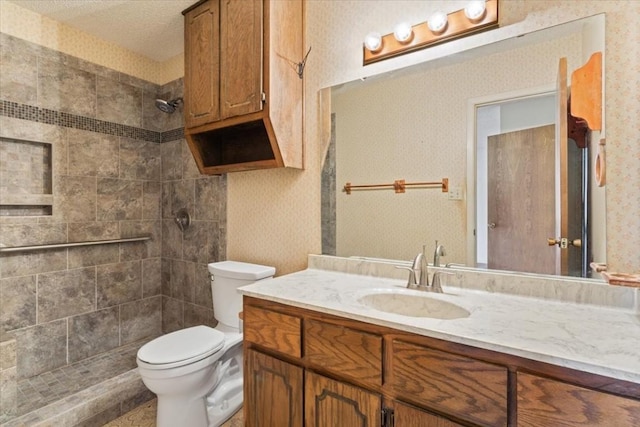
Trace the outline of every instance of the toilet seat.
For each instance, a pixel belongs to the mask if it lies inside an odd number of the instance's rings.
[[[138,351],[137,355],[138,361],[143,363],[144,367],[151,370],[163,370],[187,365],[208,357],[220,351],[225,346],[225,334],[215,329],[200,325],[170,333],[159,337],[142,346]]]

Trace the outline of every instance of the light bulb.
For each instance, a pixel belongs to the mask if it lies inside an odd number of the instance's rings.
[[[401,43],[408,42],[411,38],[413,34],[412,27],[407,22],[403,22],[398,24],[394,27],[394,36],[397,41]]]
[[[428,27],[432,32],[437,34],[442,32],[446,29],[448,21],[447,15],[443,12],[439,11],[429,17],[427,23]]]
[[[377,52],[382,46],[382,38],[379,32],[371,32],[366,35],[364,42],[365,47],[372,52]]]
[[[474,22],[478,21],[484,17],[486,9],[485,0],[471,0],[467,5],[464,10],[466,16],[470,21]]]

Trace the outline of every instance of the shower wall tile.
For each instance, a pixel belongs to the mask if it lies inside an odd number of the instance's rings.
[[[16,415],[18,399],[17,376],[17,369],[13,367],[8,369],[0,370],[0,417],[5,416],[11,416]]]
[[[118,347],[119,343],[119,307],[111,307],[109,308],[73,317],[69,319],[69,362],[72,363],[86,358],[112,349]]]
[[[129,261],[148,258],[157,257],[161,256],[162,237],[162,224],[160,220],[154,221],[124,221],[120,222],[121,236],[123,238],[137,237],[143,235],[150,235],[152,239],[142,242],[124,243],[120,245],[120,261]]]
[[[119,244],[109,244],[107,245],[101,245],[70,248],[68,251],[68,268],[72,269],[76,268],[117,263],[119,260]]]
[[[193,303],[195,296],[195,287],[194,283],[195,277],[195,263],[177,260],[172,260],[171,265],[171,297]]]
[[[95,280],[96,274],[95,267],[42,274],[38,276],[38,322],[41,323],[95,310]]]
[[[162,184],[162,195],[161,199],[162,213],[162,219],[173,219],[174,217],[172,213],[171,206],[171,201],[172,181],[164,181]]]
[[[143,202],[142,213],[143,219],[162,219],[162,183],[158,181],[145,181],[143,184]]]
[[[31,276],[25,276],[0,280],[0,333],[31,326],[36,324],[36,275]]]
[[[194,290],[194,303],[201,306],[213,309],[213,304],[211,282],[207,264],[196,264],[195,267]]]
[[[120,179],[98,178],[97,183],[97,219],[101,221],[107,220],[134,220],[142,218],[142,182],[136,181],[129,181]]]
[[[119,171],[119,138],[115,136],[86,131],[75,129],[66,129],[66,137],[68,141],[69,152],[68,157],[70,175],[87,176],[114,177],[118,177]]]
[[[143,91],[147,91],[153,93],[158,93],[162,90],[162,86],[158,84],[144,80],[134,76],[133,76],[120,72],[118,74],[118,79],[121,83],[141,89]]]
[[[14,246],[22,246],[46,244],[66,242],[67,238],[67,223],[54,223],[52,224],[0,224],[0,243],[5,246],[9,247]]]
[[[105,121],[119,123],[131,126],[142,127],[142,89],[123,82],[97,76],[97,105],[96,118]]]
[[[160,132],[167,129],[165,124],[169,115],[159,110],[155,105],[155,100],[160,97],[157,90],[144,90],[142,94],[142,128],[150,130]]]
[[[161,284],[162,294],[167,296],[171,296],[171,260],[167,258],[162,258],[161,265]]]
[[[173,215],[180,209],[185,208],[188,212],[193,213],[195,204],[195,180],[185,179],[186,180],[173,181],[171,184],[171,208]]]
[[[162,299],[162,332],[165,334],[184,328],[184,324],[183,301],[176,299],[163,296]]]
[[[0,370],[8,369],[16,366],[16,346],[15,339],[7,339],[0,342]]]
[[[168,258],[181,259],[183,250],[182,233],[173,220],[162,220],[162,257]]]
[[[213,310],[209,308],[189,303],[184,303],[184,328],[200,325],[204,325],[214,327],[216,326],[217,322],[214,316]]]
[[[185,140],[178,140],[161,144],[162,166],[162,180],[175,180],[182,179],[182,145]]]
[[[98,309],[133,301],[142,297],[142,274],[140,261],[122,263],[98,266],[97,267],[96,285],[97,289],[97,307]]]
[[[121,305],[120,307],[121,329],[121,345],[144,339],[159,336],[162,332],[161,328],[162,322],[162,296],[156,296]]]
[[[142,277],[143,297],[146,298],[153,296],[162,294],[162,262],[161,258],[151,258],[142,260]]]
[[[4,33],[0,33],[0,98],[16,102],[30,104],[35,104],[37,97],[37,61],[39,50],[32,44],[24,41],[20,39],[8,36]]]
[[[56,249],[54,250],[29,252],[24,254],[16,253],[7,254],[2,256],[0,264],[0,278],[22,276],[46,272],[65,270],[67,266],[67,253],[65,249]]]
[[[26,378],[64,366],[67,362],[67,319],[63,319],[20,330],[15,332],[16,337],[17,363],[17,374],[19,379]]]
[[[96,177],[67,176],[58,176],[54,186],[54,198],[57,199],[54,206],[54,214],[56,219],[73,222],[96,221]]]
[[[226,192],[224,191],[223,180],[218,176],[215,177],[205,178],[195,180],[195,197],[194,218],[195,220],[218,221],[220,218],[220,210],[224,205],[223,201],[226,197]]]
[[[218,232],[217,223],[208,221],[192,221],[190,227],[184,232],[183,243],[183,259],[194,262],[207,264],[218,259]]]
[[[59,61],[41,57],[38,62],[38,103],[40,107],[90,117],[96,117],[96,75],[91,73],[68,66]]]
[[[144,180],[159,181],[161,178],[161,145],[157,143],[134,139],[125,138],[121,138],[120,143],[120,178],[135,180]]]
[[[202,176],[200,173],[194,158],[187,144],[185,139],[180,139],[179,142],[181,143],[182,149],[183,178],[198,178]]]
[[[116,239],[119,237],[119,224],[115,221],[93,221],[89,222],[72,222],[68,223],[68,237],[70,242],[89,241]]]

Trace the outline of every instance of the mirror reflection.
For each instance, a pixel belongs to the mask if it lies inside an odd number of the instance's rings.
[[[556,137],[558,102],[556,86],[560,58],[566,58],[569,80],[572,71],[582,66],[593,52],[604,51],[604,15],[598,15],[503,41],[438,60],[332,88],[332,145],[329,150],[323,176],[323,254],[409,260],[426,245],[428,253],[433,253],[436,240],[447,249],[441,263],[452,263],[475,267],[549,274],[590,275],[581,268],[580,260],[606,262],[604,189],[593,184],[590,150],[572,149],[570,189],[559,190],[557,149],[560,139]],[[448,179],[448,193],[435,186],[407,186],[405,193],[397,193],[392,189],[362,189],[348,194],[341,190],[346,183],[357,185],[384,184],[403,179],[406,183],[437,182]],[[571,194],[575,211],[569,236],[559,236],[558,201],[562,194]],[[566,250],[549,244],[547,239],[565,237],[572,241],[581,239],[584,225],[590,245],[583,258],[581,248],[570,244]],[[579,264],[561,269],[558,261],[562,250],[574,252]],[[506,227],[504,217],[497,222],[497,212],[513,214],[515,226]],[[592,132],[590,146],[595,147],[604,133]],[[583,167],[588,181],[580,179]],[[577,145],[570,140],[566,147]]]

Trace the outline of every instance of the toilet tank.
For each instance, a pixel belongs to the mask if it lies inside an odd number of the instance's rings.
[[[212,294],[215,318],[224,325],[238,330],[239,322],[238,314],[242,311],[242,295],[236,291],[238,288],[266,278],[274,277],[275,271],[274,267],[234,261],[224,261],[208,264],[208,269],[210,273],[211,277]]]

